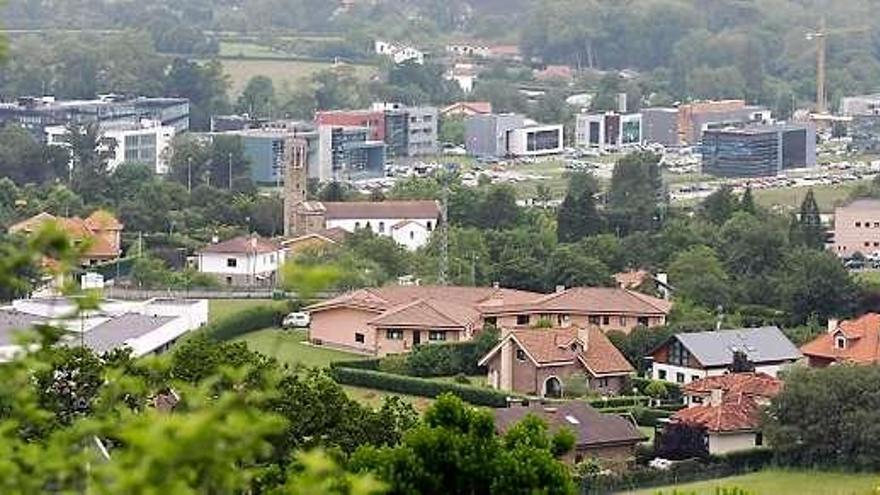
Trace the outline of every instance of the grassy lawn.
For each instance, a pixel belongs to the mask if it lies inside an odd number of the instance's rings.
[[[333,66],[331,62],[321,62],[290,60],[271,60],[221,59],[221,63],[225,72],[229,77],[231,96],[238,96],[250,78],[259,75],[267,76],[272,79],[277,92],[286,84],[294,87],[302,78],[308,78],[315,73]],[[353,65],[357,74],[366,78],[374,74],[378,68],[368,65]],[[278,56],[277,52],[272,56]]]
[[[487,376],[484,374],[480,374],[476,375],[469,375],[467,376],[469,383],[463,385],[480,386],[487,386]],[[455,376],[445,376],[441,377],[433,377],[428,379],[430,380],[448,383],[460,383],[455,380]]]
[[[756,203],[762,206],[769,207],[778,205],[790,209],[798,209],[809,188],[807,187],[797,187],[795,188],[788,188],[757,190],[753,191]],[[819,185],[813,187],[814,194],[821,212],[833,212],[835,205],[844,202],[858,185],[865,181],[854,181],[837,185]]]
[[[254,306],[270,303],[274,302],[269,299],[211,299],[209,302],[209,322],[224,318],[232,314]]]
[[[685,494],[714,495],[717,487],[738,487],[756,495],[868,495],[876,493],[875,488],[880,487],[880,476],[865,474],[851,474],[809,471],[766,470],[751,474],[701,482],[690,483],[674,486],[654,488],[631,492],[619,492],[618,495],[652,495],[660,493],[669,494],[674,488]]]
[[[347,394],[352,398],[363,404],[376,408],[381,406],[385,397],[396,396],[411,404],[417,411],[422,412],[433,403],[433,399],[423,397],[400,394],[392,392],[352,386],[346,385],[342,385]]]
[[[275,358],[280,362],[293,366],[298,365],[313,367],[325,367],[334,361],[358,359],[361,355],[311,345],[307,343],[307,330],[284,330],[276,328],[271,328],[250,333],[235,339],[239,341],[246,342],[249,348]]]
[[[655,428],[650,426],[638,426],[640,432],[648,438],[644,443],[648,444],[652,444],[654,440],[655,432]]]

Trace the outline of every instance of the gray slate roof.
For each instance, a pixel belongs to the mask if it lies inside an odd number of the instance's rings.
[[[794,344],[775,326],[678,334],[674,335],[694,357],[704,366],[722,366],[731,364],[734,350],[744,351],[753,363],[758,364],[767,362],[796,360],[801,358],[802,354]]]
[[[33,315],[12,309],[0,309],[0,346],[14,345],[17,344],[16,339],[16,333],[29,329],[36,323],[42,323],[47,320],[42,317]]]
[[[84,344],[98,354],[123,346],[126,340],[137,338],[153,331],[163,326],[176,318],[169,316],[151,316],[135,313],[126,313],[94,327],[86,332],[83,337]],[[72,335],[72,343],[78,344],[80,340],[80,335]]]
[[[597,447],[610,444],[614,445],[625,444],[633,445],[644,440],[644,436],[631,420],[615,414],[605,414],[593,408],[583,401],[569,401],[545,405],[530,403],[528,407],[516,406],[494,409],[493,411],[497,430],[503,433],[507,431],[527,415],[532,414],[543,420],[552,433],[564,428],[568,428],[575,434],[577,447],[584,448]]]

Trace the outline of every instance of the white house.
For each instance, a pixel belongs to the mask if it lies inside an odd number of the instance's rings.
[[[742,352],[755,367],[755,371],[774,377],[786,367],[800,360],[803,356],[796,346],[775,326],[677,334],[671,337],[651,352],[652,363],[652,379],[682,384],[687,384],[707,377],[723,375],[729,372],[735,352]]]
[[[250,286],[273,287],[277,279],[277,273],[284,260],[284,251],[282,247],[273,241],[255,235],[237,237],[226,241],[210,244],[197,252],[199,272],[214,275],[223,284],[233,286]]]
[[[440,217],[440,209],[438,201],[393,201],[371,202],[322,202],[325,228],[339,228],[351,232],[361,229],[368,229],[379,235],[389,236],[407,249],[414,250],[427,244],[431,234],[437,228]]]
[[[396,64],[400,64],[406,61],[413,61],[420,65],[424,63],[424,53],[416,48],[409,46],[397,44],[380,40],[374,41],[374,50],[376,54],[390,57]]]
[[[472,42],[464,41],[447,44],[445,47],[446,52],[453,55],[465,57],[472,57],[487,58],[491,56],[492,52],[491,48],[488,44],[480,42]]]
[[[107,163],[108,170],[112,171],[122,163],[139,163],[149,165],[156,174],[163,174],[168,172],[168,161],[170,146],[175,134],[175,128],[161,125],[158,121],[144,120],[137,124],[100,128],[100,135],[106,142],[102,145],[104,149],[112,151]],[[46,142],[51,145],[67,147],[66,138],[68,131],[67,126],[47,126],[44,131],[46,135]]]

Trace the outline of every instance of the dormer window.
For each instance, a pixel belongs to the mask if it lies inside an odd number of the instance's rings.
[[[572,342],[570,346],[571,351],[576,353],[581,351],[581,347],[578,342]]]
[[[838,349],[845,349],[846,347],[846,339],[845,337],[841,335],[837,335],[835,338],[835,347]]]

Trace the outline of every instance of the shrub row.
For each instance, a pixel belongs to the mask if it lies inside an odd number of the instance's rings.
[[[667,400],[678,401],[682,399],[682,389],[679,384],[663,381],[663,384],[667,392]],[[631,382],[632,386],[638,390],[639,394],[647,395],[646,390],[647,386],[655,380],[649,378],[637,377],[632,377]]]
[[[371,358],[371,359],[336,361],[330,363],[330,368],[348,368],[370,370],[378,370],[382,359],[378,358]]]
[[[280,325],[287,311],[287,306],[282,303],[273,303],[254,306],[232,314],[222,319],[209,324],[205,327],[204,332],[208,337],[218,341],[226,341],[253,331]]]
[[[414,377],[399,375],[364,369],[359,369],[335,366],[331,370],[331,374],[338,383],[348,385],[364,387],[411,395],[434,398],[446,392],[451,392],[463,400],[472,404],[493,407],[505,407],[507,403],[507,394],[496,390],[453,383],[445,383]]]
[[[624,490],[634,490],[701,480],[712,479],[741,474],[758,470],[768,466],[772,461],[772,451],[768,449],[755,449],[719,456],[712,456],[705,461],[689,460],[674,463],[670,470],[657,470],[641,466],[625,472],[587,477],[582,479],[581,488],[582,495],[601,495]]]
[[[418,345],[405,359],[405,373],[410,375],[426,377],[439,376],[450,376],[459,374],[470,375],[478,374],[483,371],[477,364],[480,359],[498,343],[498,332],[488,329],[479,333],[473,341],[441,344]]]
[[[587,400],[589,405],[597,409],[602,409],[626,407],[643,406],[648,404],[649,397],[643,396],[622,396],[618,397],[612,397]]]

